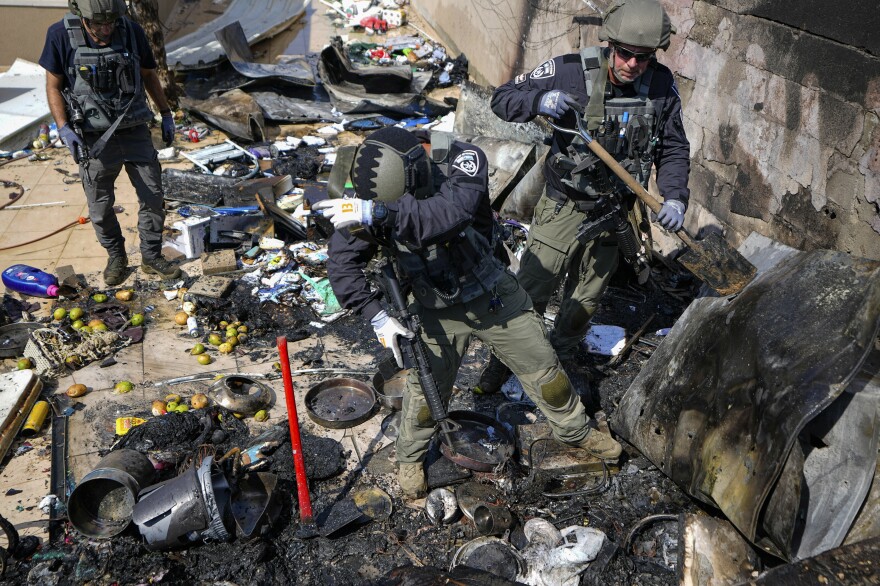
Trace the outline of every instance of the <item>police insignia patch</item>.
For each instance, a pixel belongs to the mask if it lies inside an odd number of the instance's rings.
[[[548,60],[537,67],[531,72],[530,77],[532,79],[540,79],[552,77],[555,75],[555,62],[552,60]]]
[[[519,74],[521,75],[516,76],[514,80],[514,83],[518,85],[522,83],[527,80],[527,75],[525,74]]]
[[[465,150],[458,155],[454,160],[451,167],[459,169],[471,177],[475,176],[479,169],[479,160],[476,152],[472,150]]]

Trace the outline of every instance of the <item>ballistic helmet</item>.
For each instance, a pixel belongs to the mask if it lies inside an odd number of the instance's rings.
[[[80,17],[101,22],[107,22],[114,21],[126,14],[127,8],[124,0],[69,0],[68,4],[70,12]]]
[[[599,32],[599,40],[641,47],[647,47],[666,50],[670,43],[670,36],[676,32],[664,8],[655,0],[616,0],[605,13],[602,27]]]
[[[418,198],[428,197],[434,192],[430,159],[418,138],[404,129],[395,127],[388,127],[376,131],[369,135],[358,148],[355,155],[351,173],[352,183],[359,198],[376,200],[387,202],[395,201],[405,193],[409,193]]]

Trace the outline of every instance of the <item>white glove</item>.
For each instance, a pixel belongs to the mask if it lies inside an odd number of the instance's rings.
[[[318,211],[331,221],[335,229],[345,228],[357,225],[361,225],[372,226],[372,201],[356,198],[344,198],[340,199],[328,199],[317,202],[311,208]]]
[[[371,319],[371,324],[380,343],[387,348],[391,348],[399,368],[404,368],[404,364],[398,338],[401,335],[407,338],[411,339],[416,335],[405,327],[395,318],[389,316],[385,310],[382,310]]]

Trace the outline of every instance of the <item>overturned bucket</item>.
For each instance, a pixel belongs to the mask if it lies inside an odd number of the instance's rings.
[[[127,528],[131,521],[137,496],[141,489],[151,484],[155,476],[155,470],[149,459],[139,452],[129,449],[121,449],[109,453],[101,459],[95,469],[82,478],[69,497],[67,506],[69,519],[74,528],[85,536],[96,538],[109,538],[119,534]]]

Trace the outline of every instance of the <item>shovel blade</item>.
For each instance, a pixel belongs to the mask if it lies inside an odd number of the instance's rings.
[[[684,266],[707,285],[723,296],[732,295],[741,291],[754,277],[757,270],[749,261],[733,248],[717,233],[712,233],[701,240],[689,239],[688,248],[676,259]]]

